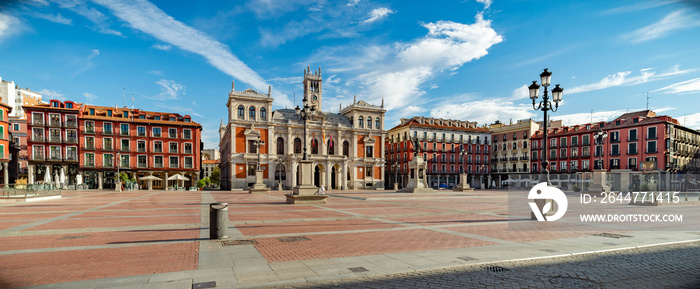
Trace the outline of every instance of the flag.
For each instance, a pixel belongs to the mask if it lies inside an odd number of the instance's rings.
[[[311,142],[312,146],[315,145],[315,132],[312,133],[312,138]]]
[[[330,146],[332,149],[333,145],[332,136],[331,134],[329,138],[330,142]]]
[[[325,130],[323,130],[322,133],[322,142],[326,143],[325,142],[326,140],[325,137]]]

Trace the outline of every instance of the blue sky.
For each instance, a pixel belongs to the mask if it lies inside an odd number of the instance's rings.
[[[644,109],[649,95],[649,107],[659,113],[672,115],[687,125],[700,130],[700,3],[691,1],[387,1],[356,0],[340,1],[308,0],[190,1],[103,0],[35,0],[13,2],[0,7],[0,77],[43,93],[45,101],[53,98],[109,106],[127,104],[143,109],[188,114],[204,125],[203,137],[207,148],[218,148],[218,123],[228,115],[225,106],[232,79],[236,81],[236,90],[251,88],[265,93],[271,84],[276,108],[292,107],[301,101],[303,69],[310,65],[314,70],[321,66],[324,78],[324,111],[337,112],[339,104],[348,105],[354,97],[378,104],[384,99],[387,116],[385,126],[390,129],[402,118],[419,115],[476,121],[480,124],[529,118],[542,119],[542,113],[533,110],[525,88],[545,67],[553,71],[552,82],[564,86],[564,100],[552,119],[562,119],[568,124],[611,119],[627,111]]]

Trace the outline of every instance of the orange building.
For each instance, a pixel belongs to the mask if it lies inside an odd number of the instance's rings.
[[[3,183],[6,187],[9,183],[9,175],[10,151],[10,133],[9,114],[12,110],[12,108],[4,103],[0,103],[0,163],[2,163],[3,179]]]

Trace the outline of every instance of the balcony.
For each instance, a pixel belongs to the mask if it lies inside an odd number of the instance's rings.
[[[102,150],[105,151],[113,151],[113,147],[111,146],[103,146]]]
[[[93,167],[94,169],[95,165],[94,162],[88,162],[86,161],[84,165],[86,167]]]
[[[49,138],[48,143],[60,143],[62,142],[60,137],[56,136],[54,136]]]
[[[492,163],[497,162],[498,162],[498,159],[496,158],[492,158],[491,161]]]
[[[94,135],[95,133],[95,132],[94,128],[87,128],[82,132],[85,134],[90,134]]]
[[[38,120],[34,119],[31,123],[32,126],[44,126],[44,124],[43,120]]]
[[[525,160],[525,161],[529,160],[529,157],[528,156],[524,156],[519,158],[521,160]]]
[[[52,121],[54,120],[50,121],[48,126],[51,127],[55,127],[60,128],[62,125],[60,121]]]
[[[550,155],[549,160],[557,160],[558,159],[557,156],[551,156]]]
[[[60,154],[51,154],[49,159],[47,160],[50,161],[55,162],[59,162],[63,161]]]
[[[76,163],[78,162],[78,158],[77,155],[72,155],[74,156],[68,156],[63,160],[66,162],[71,162]]]
[[[572,142],[571,147],[577,147],[578,146],[578,142],[574,143],[573,144]]]
[[[76,128],[78,127],[77,122],[73,121],[68,121],[64,123],[64,127],[69,128]]]
[[[45,142],[44,137],[43,135],[33,135],[31,139],[32,142],[43,142],[41,143]]]
[[[122,136],[129,136],[129,131],[127,130],[125,131],[120,131],[119,135]]]
[[[100,133],[103,135],[109,136],[113,135],[113,131],[111,129],[109,130],[104,130]]]
[[[555,144],[551,144],[550,143],[549,148],[557,148],[557,145]]]
[[[87,150],[95,150],[95,146],[93,145],[86,145],[82,147],[84,148],[82,149]]]
[[[568,147],[568,145],[564,143],[559,145],[561,146],[559,147],[563,148]]]
[[[43,161],[45,160],[45,156],[42,154],[35,154],[34,156],[33,154],[30,160],[35,161]]]
[[[123,152],[130,152],[130,148],[127,146],[128,147],[123,147],[118,151]]]
[[[579,157],[579,155],[571,155],[570,158],[573,159],[578,159]]]
[[[581,158],[589,158],[590,156],[590,154],[589,153],[585,153],[581,155]]]

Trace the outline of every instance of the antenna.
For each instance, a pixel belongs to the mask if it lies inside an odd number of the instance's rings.
[[[591,110],[590,121],[591,125],[593,122],[593,110]]]
[[[646,93],[646,110],[649,110],[649,99],[650,99],[649,95],[649,91],[647,91],[643,93]]]
[[[123,88],[123,106],[125,106],[125,88]]]

